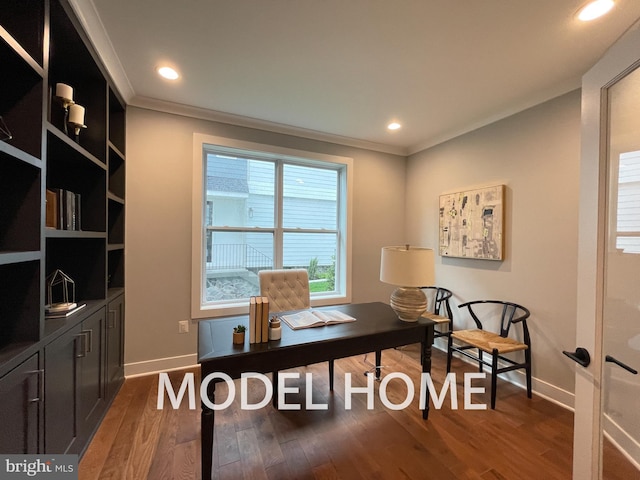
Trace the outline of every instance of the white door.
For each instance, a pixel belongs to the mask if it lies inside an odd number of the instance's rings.
[[[603,434],[620,447],[631,460],[640,463],[640,377],[632,372],[640,367],[640,24],[636,24],[583,78],[579,240],[577,344],[590,354],[591,362],[587,367],[576,366],[573,479],[602,479],[602,452]],[[632,171],[637,167],[637,177]]]

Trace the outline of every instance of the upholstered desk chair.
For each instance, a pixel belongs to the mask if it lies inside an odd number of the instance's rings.
[[[269,298],[269,307],[270,313],[306,309],[310,308],[310,295],[308,273],[306,269],[280,269],[276,270],[263,270],[258,272],[261,295]],[[330,390],[333,390],[334,359],[329,361],[329,380]],[[277,381],[277,372],[274,372],[274,381]]]

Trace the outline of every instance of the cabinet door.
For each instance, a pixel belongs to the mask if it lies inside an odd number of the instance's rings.
[[[80,423],[79,428],[83,443],[89,438],[98,424],[101,416],[104,403],[104,371],[102,361],[104,354],[104,344],[103,337],[105,317],[105,310],[102,308],[82,322],[81,330],[82,340],[81,348],[77,358],[79,369],[79,382],[78,419]]]
[[[41,392],[42,372],[38,370],[38,355],[36,354],[7,374],[0,379],[0,402],[2,406],[0,410],[0,451],[4,454],[34,454],[38,452],[39,414],[41,400],[40,396]]]
[[[107,397],[112,398],[116,393],[124,377],[124,295],[121,295],[108,303],[108,313],[106,333],[107,351],[106,369],[107,371]]]
[[[80,325],[72,329],[45,347],[45,452],[58,454],[77,453],[77,430],[76,413],[77,401],[78,367],[77,356],[81,354],[84,340]]]

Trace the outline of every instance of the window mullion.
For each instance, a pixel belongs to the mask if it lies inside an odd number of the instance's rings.
[[[281,228],[283,233],[301,233],[324,234],[339,234],[339,231],[336,229],[324,229],[302,228]]]
[[[276,177],[275,182],[275,195],[274,199],[275,203],[274,214],[275,214],[274,225],[274,268],[282,268],[284,260],[283,245],[283,207],[284,203],[283,196],[283,164],[282,160],[277,160],[276,163],[275,173]]]

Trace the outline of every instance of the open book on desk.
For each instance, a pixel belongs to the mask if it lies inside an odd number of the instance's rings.
[[[317,327],[334,324],[352,322],[357,319],[337,310],[306,310],[297,313],[279,316],[288,326],[294,330],[306,328]]]

